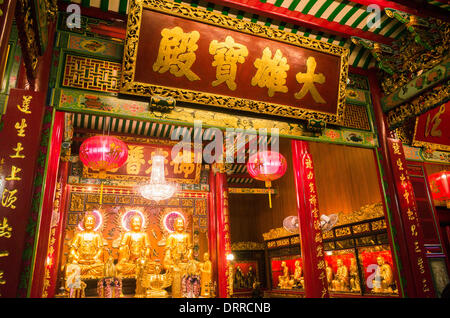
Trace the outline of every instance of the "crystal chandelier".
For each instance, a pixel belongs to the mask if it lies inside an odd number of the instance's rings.
[[[177,189],[176,185],[172,184],[166,182],[165,177],[164,160],[166,159],[161,155],[157,154],[152,157],[152,167],[151,174],[150,183],[142,186],[139,189],[140,194],[145,198],[151,200],[157,201],[165,200],[173,196]]]

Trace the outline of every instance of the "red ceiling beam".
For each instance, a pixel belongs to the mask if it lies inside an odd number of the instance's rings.
[[[359,29],[353,28],[349,26],[340,24],[336,22],[329,21],[325,19],[317,18],[311,15],[307,15],[281,7],[277,7],[272,4],[267,3],[263,3],[258,0],[215,0],[214,3],[233,8],[254,14],[262,15],[270,18],[316,30],[326,33],[347,38],[354,36],[370,40],[376,42],[388,45],[392,45],[393,39]]]

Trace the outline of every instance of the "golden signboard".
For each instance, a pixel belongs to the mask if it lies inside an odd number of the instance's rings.
[[[178,101],[299,119],[313,119],[335,124],[342,124],[344,117],[346,80],[348,71],[348,49],[332,44],[311,39],[284,31],[218,14],[202,9],[173,2],[157,0],[133,0],[130,4],[120,88],[120,93],[145,96],[171,97]]]

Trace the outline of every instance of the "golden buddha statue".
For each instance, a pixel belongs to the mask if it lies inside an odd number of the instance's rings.
[[[297,260],[295,262],[295,267],[293,279],[294,281],[294,286],[301,288],[304,286],[304,279],[302,276],[302,267],[300,266],[300,262],[301,261]]]
[[[174,226],[175,231],[169,235],[166,241],[166,250],[164,260],[164,267],[172,276],[172,298],[178,298],[182,297],[181,286],[181,281],[184,274],[186,275],[188,263],[193,261],[192,255],[193,253],[191,240],[191,236],[185,230],[184,220],[181,216],[175,219]]]
[[[201,296],[206,298],[211,297],[212,274],[212,264],[209,257],[209,253],[205,252],[207,253],[204,253],[204,261],[200,266],[200,272],[201,292]]]
[[[283,275],[278,276],[279,280],[278,287],[282,289],[290,289],[292,288],[294,284],[294,280],[291,279],[289,273],[289,269],[285,261],[282,261],[281,266],[283,271]]]
[[[332,290],[339,291],[347,291],[349,287],[349,274],[347,266],[343,264],[343,263],[342,259],[338,259],[337,262],[337,270],[333,280],[332,281]]]
[[[119,277],[130,276],[136,276],[136,269],[138,261],[142,258],[146,259],[150,257],[150,242],[146,232],[142,232],[142,225],[143,221],[140,215],[136,214],[130,220],[131,229],[124,234],[121,240],[119,250],[119,256],[117,266],[116,266]]]
[[[375,277],[373,281],[372,280],[373,286],[372,292],[379,293],[392,293],[393,291],[392,286],[394,282],[393,274],[391,266],[386,262],[382,256],[377,256],[377,262],[378,266],[375,272]]]
[[[332,286],[333,277],[334,279],[334,274],[333,270],[331,266],[329,266],[328,261],[325,260],[326,270],[326,275],[328,287],[330,290]]]
[[[349,268],[350,273],[349,275],[350,279],[349,284],[350,282],[350,290],[353,291],[360,291],[361,289],[360,284],[360,280],[356,263],[356,259],[355,258],[351,258],[350,263],[350,270]]]
[[[164,260],[165,269],[171,266],[176,266],[181,263],[186,263],[192,259],[192,248],[191,237],[188,233],[184,231],[184,220],[181,216],[175,219],[174,226],[175,231],[170,234],[166,242],[166,252]]]
[[[84,229],[80,232],[76,233],[70,245],[69,256],[71,263],[79,264],[82,278],[95,278],[102,277],[104,268],[103,253],[103,238],[101,234],[94,230],[95,226],[95,219],[94,215],[90,213],[86,213],[83,222]]]

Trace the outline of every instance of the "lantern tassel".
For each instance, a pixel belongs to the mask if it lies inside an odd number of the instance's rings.
[[[271,194],[271,190],[269,187],[269,207],[272,208]]]
[[[265,181],[265,186],[268,188],[269,192],[269,207],[272,208],[271,192],[271,181],[267,181],[269,180]]]

